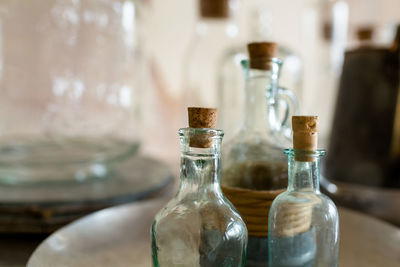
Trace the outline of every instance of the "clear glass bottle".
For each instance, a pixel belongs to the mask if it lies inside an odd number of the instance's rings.
[[[270,267],[327,266],[331,267],[338,266],[339,226],[337,209],[332,201],[326,196],[319,191],[320,167],[320,158],[325,154],[325,150],[319,150],[309,151],[297,149],[286,149],[284,153],[288,156],[289,180],[287,190],[274,199],[269,213],[268,236],[268,254]],[[305,157],[312,160],[308,161],[298,160]]]
[[[168,267],[191,266],[216,267],[227,266],[225,267],[245,266],[247,236],[247,229],[241,218],[230,203],[226,200],[221,191],[219,182],[221,173],[220,148],[223,134],[221,130],[202,128],[186,128],[179,130],[181,146],[181,179],[178,193],[156,216],[151,229],[153,266]],[[210,148],[199,148],[191,146],[191,139],[208,137],[211,143]]]
[[[242,209],[242,216],[248,224],[256,218],[243,209],[252,209],[251,205],[243,206],[242,200],[237,198],[244,192],[237,192],[238,189],[253,190],[263,195],[275,195],[287,186],[287,164],[282,152],[282,147],[289,143],[291,133],[288,119],[297,109],[296,99],[291,91],[279,87],[278,83],[279,73],[282,62],[276,58],[263,57],[255,60],[261,68],[252,65],[253,60],[250,54],[250,60],[242,60],[245,78],[245,108],[243,124],[240,130],[223,149],[223,156],[224,164],[222,184],[227,196],[238,209]],[[262,207],[261,211],[266,215],[261,218],[262,223],[253,224],[248,226],[249,236],[246,267],[265,266],[267,262],[267,240],[266,235],[268,207]],[[256,229],[265,227],[265,231],[260,235]],[[270,43],[255,43],[255,45],[262,44],[272,44]],[[279,103],[285,103],[284,107]]]
[[[185,57],[186,61],[184,65],[183,74],[183,98],[184,106],[193,106],[218,107],[217,78],[217,68],[221,55],[238,40],[239,29],[234,14],[238,4],[238,0],[199,0],[199,4],[200,14],[198,22],[196,24],[195,33]]]
[[[283,147],[289,143],[290,137],[289,117],[296,111],[297,107],[296,101],[293,93],[288,90],[279,87],[278,83],[279,71],[282,63],[279,59],[273,58],[268,59],[263,59],[269,66],[268,70],[264,70],[253,68],[249,68],[249,60],[242,60],[245,77],[245,108],[243,125],[239,132],[224,148],[224,167],[222,184],[228,186],[245,188],[255,190],[272,190],[285,188],[287,184],[287,167],[286,160],[281,152]],[[284,111],[279,101],[285,101],[287,104]],[[285,114],[283,121],[278,115]]]

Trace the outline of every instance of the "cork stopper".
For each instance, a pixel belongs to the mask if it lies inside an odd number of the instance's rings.
[[[217,109],[213,108],[192,107],[188,107],[188,112],[189,128],[215,128],[217,119]],[[190,146],[195,147],[202,148],[206,148],[210,147],[212,140],[209,134],[202,135],[198,134],[190,139]]]
[[[357,31],[357,37],[359,41],[364,41],[362,42],[370,41],[372,40],[373,32],[373,27],[369,26],[364,26],[366,27],[360,27]]]
[[[199,0],[200,16],[204,18],[228,18],[229,16],[229,0]]]
[[[292,116],[293,140],[293,148],[298,149],[311,151],[317,149],[318,135],[318,128],[317,130],[318,122],[318,116]],[[307,157],[305,156],[301,157],[296,156],[296,160],[301,161],[312,161],[315,159],[312,157]]]
[[[270,68],[270,59],[274,57],[276,53],[277,48],[277,44],[273,42],[253,42],[255,43],[250,43],[248,44],[248,48],[250,63],[250,68],[264,70],[269,70]]]

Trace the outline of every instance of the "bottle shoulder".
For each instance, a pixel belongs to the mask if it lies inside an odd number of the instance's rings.
[[[328,213],[335,217],[337,217],[338,212],[336,206],[332,200],[327,196],[321,193],[316,193],[312,191],[285,191],[276,197],[272,204],[271,209],[272,212],[279,212],[285,210],[289,207],[297,208],[297,209],[310,207],[315,212],[324,213]]]
[[[323,193],[319,192],[305,190],[303,191],[287,191],[283,192],[276,197],[274,201],[275,202],[307,202],[326,203],[330,205],[335,205],[333,201],[327,196]]]
[[[214,223],[222,225],[227,225],[234,220],[239,225],[245,226],[243,220],[230,203],[223,198],[220,198],[213,201],[205,200],[196,200],[188,198],[178,199],[175,198],[170,201],[159,211],[155,218],[155,223],[162,223],[165,221],[209,221],[210,223]]]

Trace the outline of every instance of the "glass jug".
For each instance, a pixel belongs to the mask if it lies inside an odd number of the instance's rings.
[[[239,132],[227,145],[224,149],[224,168],[222,184],[228,186],[245,188],[255,190],[272,190],[285,188],[287,183],[287,167],[286,160],[281,152],[283,147],[290,143],[291,134],[289,117],[297,111],[297,100],[293,93],[289,90],[279,87],[278,81],[282,61],[276,58],[270,58],[261,60],[270,67],[266,70],[263,70],[255,68],[251,68],[248,60],[243,60],[242,65],[244,70],[245,82],[245,109],[243,126]]]
[[[94,0],[41,0],[35,1],[7,0],[0,3],[0,166],[0,182],[11,184],[63,181],[80,181],[88,179],[105,177],[110,171],[110,164],[135,153],[138,147],[136,88],[140,85],[136,74],[141,63],[139,56],[136,19],[137,11],[135,1],[121,0],[102,1]]]

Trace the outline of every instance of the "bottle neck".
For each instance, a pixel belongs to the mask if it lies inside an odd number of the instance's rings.
[[[208,130],[215,134],[210,138],[210,147],[206,148],[198,148],[190,146],[190,139],[200,135],[200,138],[204,138],[204,129],[199,129],[198,132],[193,132],[197,130],[190,128],[185,128],[192,133],[181,136],[181,155],[180,178],[180,186],[178,195],[185,196],[191,195],[190,196],[195,199],[209,199],[213,197],[221,197],[222,195],[220,186],[221,166],[221,152],[220,152],[222,137],[219,130]],[[203,133],[199,133],[199,131],[203,131]]]
[[[320,157],[326,153],[322,150],[307,152],[291,149],[289,150],[285,150],[286,154],[288,154],[288,186],[287,191],[292,191],[311,192],[320,193]],[[301,161],[304,160],[304,155],[307,154],[308,159],[313,161]],[[290,151],[290,154],[287,152]]]
[[[189,194],[193,195],[197,198],[201,198],[209,196],[211,194],[217,195],[221,194],[220,183],[219,179],[220,175],[220,155],[197,155],[189,153],[182,153],[181,156],[180,179],[180,193],[185,195]]]
[[[228,38],[237,38],[239,31],[238,26],[234,20],[226,18],[200,18],[196,25],[196,34],[198,37],[209,38],[213,37],[215,38],[219,38],[223,37]]]
[[[267,70],[249,69],[245,68],[245,117],[243,130],[248,131],[265,133],[271,131],[275,122],[277,121],[277,116],[276,111],[278,110],[276,106],[278,103],[275,101],[278,87],[278,76],[273,69]]]

